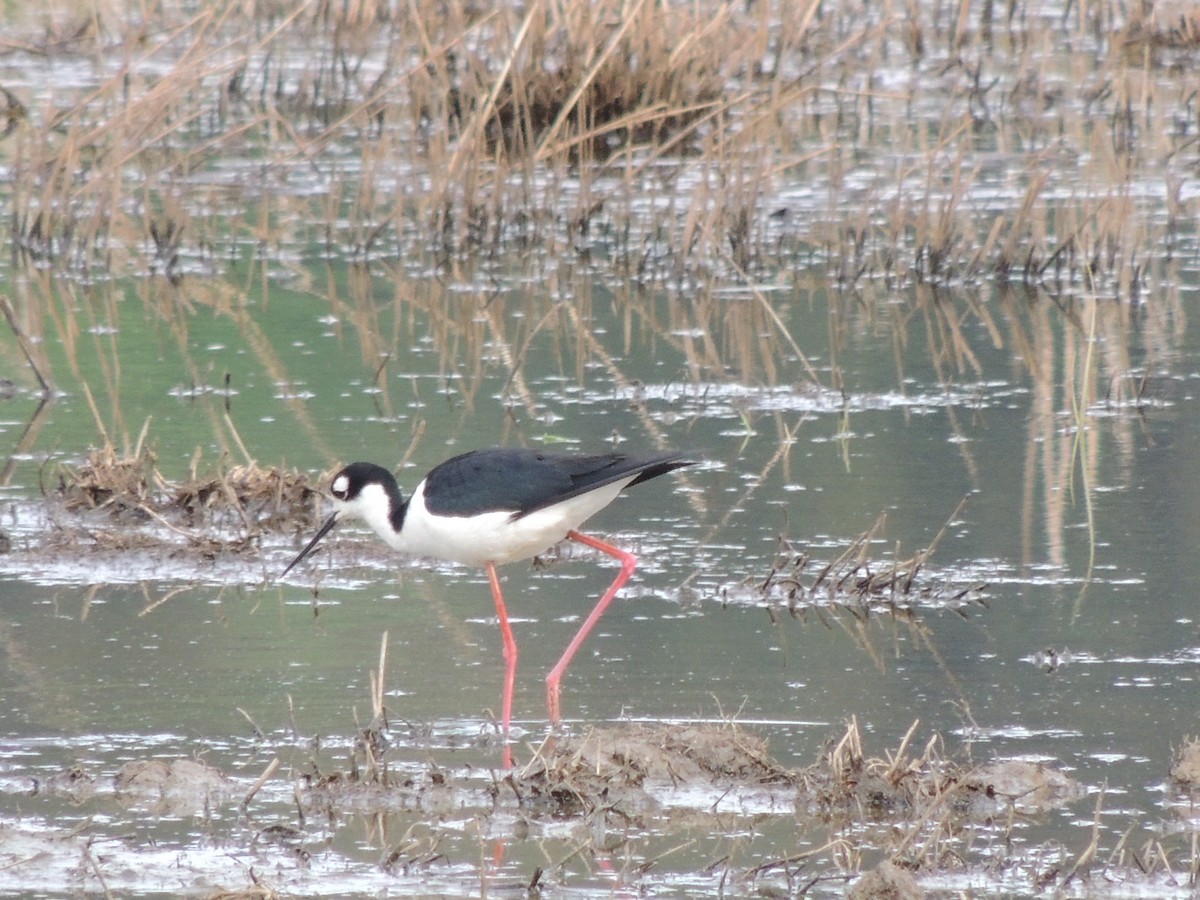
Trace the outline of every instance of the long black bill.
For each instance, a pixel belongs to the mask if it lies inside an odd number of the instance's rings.
[[[285,569],[278,578],[283,578],[294,567],[313,551],[322,538],[331,530],[336,523],[338,517],[338,513],[334,512],[327,519],[316,534],[298,555]]]

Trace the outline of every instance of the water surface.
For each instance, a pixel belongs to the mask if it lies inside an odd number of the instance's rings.
[[[1042,761],[1083,785],[1082,798],[944,837],[958,862],[919,872],[930,890],[1036,894],[1084,856],[1092,840],[1134,891],[1187,895],[1186,876],[1137,882],[1128,853],[1161,843],[1178,873],[1194,863],[1195,812],[1169,774],[1176,751],[1198,730],[1195,698],[1200,646],[1194,591],[1200,519],[1200,454],[1196,454],[1200,342],[1190,309],[1200,291],[1194,223],[1162,213],[1164,182],[1185,212],[1200,194],[1193,169],[1166,152],[1132,159],[1124,182],[1097,187],[1096,160],[1063,135],[1084,168],[1052,165],[1046,204],[1114,191],[1133,220],[1171,231],[1141,256],[1095,280],[1057,272],[1016,287],[1001,277],[896,277],[879,245],[899,202],[938,204],[955,192],[896,169],[886,110],[864,125],[860,165],[783,166],[753,211],[760,247],[749,273],[726,257],[674,267],[657,231],[665,199],[639,180],[625,220],[614,214],[584,242],[502,230],[499,251],[446,257],[415,227],[368,255],[305,204],[356,172],[358,139],[261,166],[224,154],[183,182],[191,214],[228,230],[189,238],[170,270],[94,272],[16,253],[3,266],[24,339],[0,328],[0,827],[0,891],[190,893],[248,886],[260,874],[284,892],[471,895],[524,889],[538,876],[564,895],[614,888],[711,896],[742,889],[837,891],[897,847],[889,826],[820,816],[774,793],[669,793],[638,823],[536,815],[507,795],[494,724],[502,670],[498,629],[483,572],[392,555],[361,527],[342,525],[312,560],[280,580],[312,525],[262,529],[228,514],[165,524],[151,515],[66,509],[61,490],[97,446],[144,463],[161,492],[199,473],[251,463],[325,474],[356,458],[396,467],[406,490],[444,457],[483,445],[687,452],[699,465],[640,486],[589,522],[589,530],[638,554],[639,570],[577,657],[562,685],[569,731],[643,723],[736,721],[786,767],[809,766],[855,722],[872,757],[928,744],[963,765],[1014,759]],[[610,560],[569,546],[502,570],[521,652],[514,709],[517,759],[528,760],[547,733],[543,678],[614,573]],[[428,787],[443,770],[469,787],[444,799],[398,791],[376,807],[302,817],[295,793],[323,775],[349,770],[356,734],[367,725],[382,642],[391,777]],[[1045,134],[997,106],[1005,124],[978,129],[960,148],[963,168],[984,173],[966,203],[981,233],[1020,204]],[[123,797],[111,785],[124,764],[199,758],[232,779],[223,794],[199,805]],[[860,597],[849,582],[811,586],[867,531],[861,573],[878,573],[936,543],[906,592]],[[821,226],[851,235],[859,206],[873,225],[871,274],[860,279]],[[64,64],[21,56],[5,70],[33,92]],[[699,193],[705,181],[686,158],[658,163],[680,194]],[[881,66],[888,89],[946,72],[932,59],[915,69]],[[920,102],[905,109],[907,128],[936,130],[942,114]],[[1044,213],[1049,247],[1074,227],[1062,204]],[[242,242],[244,221],[275,221],[270,240]],[[1088,36],[1060,64],[1103,58]],[[238,803],[274,759],[281,764],[245,808]],[[1162,91],[1179,80],[1167,66],[1149,70]],[[407,157],[386,170],[403,185]],[[563,196],[584,190],[573,169]]]

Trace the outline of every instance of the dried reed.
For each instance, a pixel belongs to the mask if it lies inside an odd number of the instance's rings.
[[[272,4],[230,0],[200,8],[172,1],[151,6],[98,0],[87,10],[59,1],[13,22],[8,47],[26,54],[27,69],[66,59],[89,69],[92,85],[79,91],[4,87],[14,247],[30,258],[77,270],[154,268],[171,273],[198,256],[214,261],[245,240],[277,245],[281,226],[322,233],[329,247],[375,256],[402,248],[448,261],[512,250],[599,244],[620,269],[669,284],[683,273],[703,277],[820,262],[845,285],[871,277],[938,282],[982,277],[1101,282],[1119,297],[1137,296],[1195,211],[1175,190],[1171,217],[1137,198],[1151,183],[1181,184],[1195,155],[1195,140],[1174,125],[1192,90],[1178,59],[1197,50],[1195,11],[1145,6],[1127,14],[1117,1],[1076,6],[1051,21],[1027,3],[1012,3],[1000,28],[988,3],[941,17],[938,5],[861,9],[855,4],[676,4],[537,0],[523,7],[415,0],[401,13],[386,2]],[[253,180],[214,176],[229,159],[254,159]],[[247,200],[264,211],[230,219],[225,210]],[[806,208],[791,199],[801,186],[821,199]],[[306,172],[323,190],[293,190]]]

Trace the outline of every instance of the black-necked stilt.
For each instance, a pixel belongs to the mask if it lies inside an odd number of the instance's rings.
[[[432,469],[406,502],[392,474],[379,465],[355,461],[337,473],[330,484],[335,509],[313,538],[283,572],[281,578],[307,556],[341,516],[361,518],[393,548],[409,554],[486,567],[504,641],[505,679],[502,712],[503,731],[508,734],[518,653],[495,566],[537,555],[567,537],[619,559],[622,568],[546,677],[548,710],[552,724],[560,722],[559,683],[574,654],[635,568],[636,556],[576,530],[582,523],[612,502],[623,489],[693,463],[672,452],[643,457],[614,453],[591,455],[554,454],[530,449],[485,449],[457,456]]]

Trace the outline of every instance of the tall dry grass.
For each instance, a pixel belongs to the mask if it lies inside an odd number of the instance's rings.
[[[1026,281],[1102,281],[1116,297],[1135,297],[1155,271],[1160,252],[1191,232],[1196,202],[1179,191],[1197,158],[1188,63],[1197,51],[1194,13],[1126,12],[1124,3],[1065,4],[1056,16],[1038,4],[692,3],[537,0],[524,5],[437,1],[278,4],[233,0],[213,4],[57,0],[7,22],[8,135],[1,150],[11,186],[5,212],[18,253],[82,271],[205,263],[217,267],[249,246],[322,242],[334,252],[363,255],[428,254],[442,265],[533,249],[554,254],[601,246],[621,274],[662,282],[821,263],[844,285],[872,277],[924,281],[996,277]],[[57,86],[69,68],[75,85]]]

